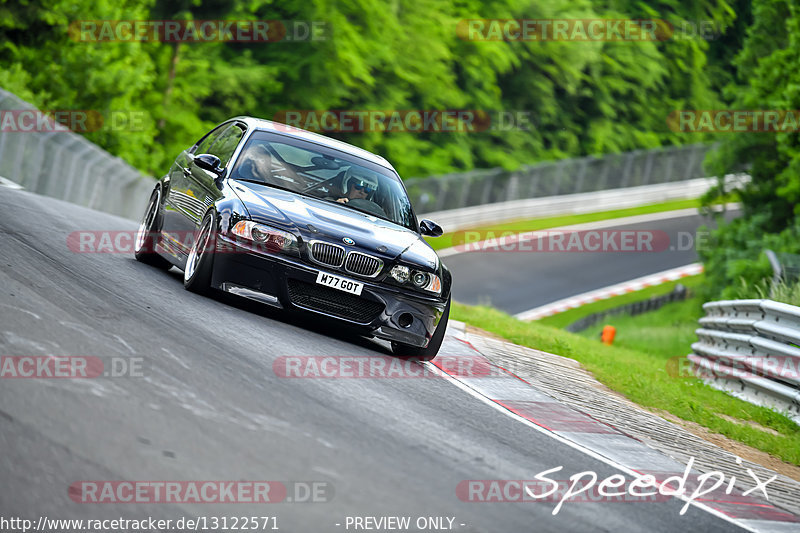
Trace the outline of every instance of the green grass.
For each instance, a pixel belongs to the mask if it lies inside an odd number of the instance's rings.
[[[649,299],[656,296],[660,296],[671,292],[677,284],[681,284],[691,290],[701,286],[704,280],[704,274],[694,275],[674,281],[665,283],[633,292],[609,298],[588,304],[537,320],[538,323],[562,329],[575,322],[589,315],[628,304]]]
[[[471,229],[477,231],[511,232],[516,233],[532,231],[617,218],[661,212],[697,207],[701,206],[700,199],[691,199],[687,200],[677,200],[644,206],[590,213],[563,215],[552,217],[529,220],[522,220]],[[453,242],[454,236],[463,235],[459,232],[451,232],[435,238],[425,237],[429,244],[436,250],[448,248],[460,242]]]
[[[452,319],[462,321],[500,336],[512,342],[577,360],[601,382],[643,407],[666,411],[679,418],[699,424],[712,431],[771,454],[794,465],[800,465],[800,428],[789,418],[772,410],[747,403],[707,386],[695,378],[671,377],[667,370],[672,357],[686,356],[696,338],[693,333],[702,311],[698,298],[666,305],[657,311],[634,317],[616,317],[608,322],[618,327],[614,346],[607,346],[596,340],[600,326],[586,331],[584,335],[578,335],[535,322],[522,322],[493,308],[452,303]],[[726,420],[718,414],[755,422],[779,433],[775,435],[751,426]]]

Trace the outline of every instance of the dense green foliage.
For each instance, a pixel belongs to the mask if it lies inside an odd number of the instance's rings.
[[[800,252],[800,143],[796,132],[753,132],[721,135],[721,148],[712,156],[709,167],[714,174],[720,176],[744,167],[751,176],[750,184],[735,191],[743,206],[743,216],[712,234],[711,246],[701,250],[710,284],[708,297],[758,297],[759,287],[773,273],[763,249],[795,254]],[[752,7],[753,22],[747,29],[744,45],[733,60],[737,77],[724,89],[731,108],[747,110],[800,110],[800,56],[800,6],[791,1],[755,0]]]
[[[121,126],[87,133],[87,137],[153,175],[162,175],[171,158],[214,124],[238,113],[272,118],[284,110],[436,110],[461,109],[528,112],[534,126],[528,130],[468,132],[372,132],[335,135],[388,157],[405,177],[493,166],[511,168],[540,160],[700,141],[667,129],[665,118],[673,109],[712,108],[719,104],[719,88],[730,80],[727,62],[736,49],[738,39],[727,30],[741,23],[728,0],[601,1],[597,0],[460,0],[361,0],[356,2],[241,0],[55,0],[45,3],[32,0],[0,0],[0,85],[43,109],[93,109],[107,115],[114,110],[143,113],[146,119],[138,132]],[[144,20],[149,19],[302,20],[327,22],[327,38],[318,41],[254,43],[84,42],[70,38],[69,23],[84,20]],[[670,21],[678,30],[673,38],[662,42],[483,42],[460,39],[457,30],[459,20],[481,18],[657,18]],[[723,38],[710,41],[681,33],[686,21],[693,23],[710,20]]]
[[[0,85],[45,110],[94,109],[107,118],[106,126],[85,136],[155,177],[163,174],[174,156],[220,120],[242,114],[273,118],[292,110],[470,110],[527,113],[532,128],[470,132],[367,132],[330,134],[386,156],[407,177],[499,166],[510,169],[537,161],[712,140],[722,143],[707,165],[715,176],[747,167],[753,182],[737,193],[744,206],[744,217],[714,233],[710,246],[701,251],[709,280],[708,298],[738,294],[771,273],[762,249],[800,253],[800,144],[795,133],[730,133],[717,135],[675,131],[667,126],[669,114],[681,109],[799,109],[800,6],[789,0],[549,0],[361,0],[357,1],[187,0],[0,0]],[[176,20],[321,20],[325,25],[320,40],[255,43],[217,42],[84,42],[69,33],[70,24],[85,20]],[[476,41],[464,39],[458,21],[483,18],[570,19],[607,18],[664,19],[676,29],[670,39],[653,42]],[[114,111],[143,119],[134,126],[108,122]]]

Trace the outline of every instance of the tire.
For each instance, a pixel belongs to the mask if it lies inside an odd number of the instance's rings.
[[[215,217],[213,211],[206,214],[192,246],[184,271],[184,288],[196,293],[203,294],[209,293],[216,239],[215,238],[216,228]]]
[[[444,312],[433,335],[430,340],[427,347],[424,348],[411,346],[399,343],[392,342],[392,349],[394,354],[400,357],[422,361],[430,361],[434,359],[438,353],[444,338],[449,318],[450,306],[450,299],[448,299]]]
[[[161,218],[159,210],[161,195],[161,188],[157,187],[152,194],[142,220],[136,234],[134,244],[134,254],[136,259],[141,262],[161,269],[168,270],[172,265],[169,261],[159,255],[155,252],[156,238],[156,228],[160,228]]]

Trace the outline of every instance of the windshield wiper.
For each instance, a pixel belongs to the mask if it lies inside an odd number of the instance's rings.
[[[329,200],[329,202],[336,203],[340,205],[345,206],[349,209],[354,210],[367,215],[383,220],[396,224],[396,222],[386,217],[382,216],[370,211],[349,205],[349,203],[344,203],[338,202],[334,200]]]

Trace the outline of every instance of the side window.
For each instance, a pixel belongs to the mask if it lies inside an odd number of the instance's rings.
[[[206,153],[215,155],[220,158],[222,168],[226,167],[244,134],[244,128],[238,124],[234,124],[227,128],[223,133],[218,136]]]
[[[211,146],[217,139],[230,125],[228,124],[224,124],[213,130],[198,142],[195,146],[192,152],[193,154],[198,155],[208,153]]]

